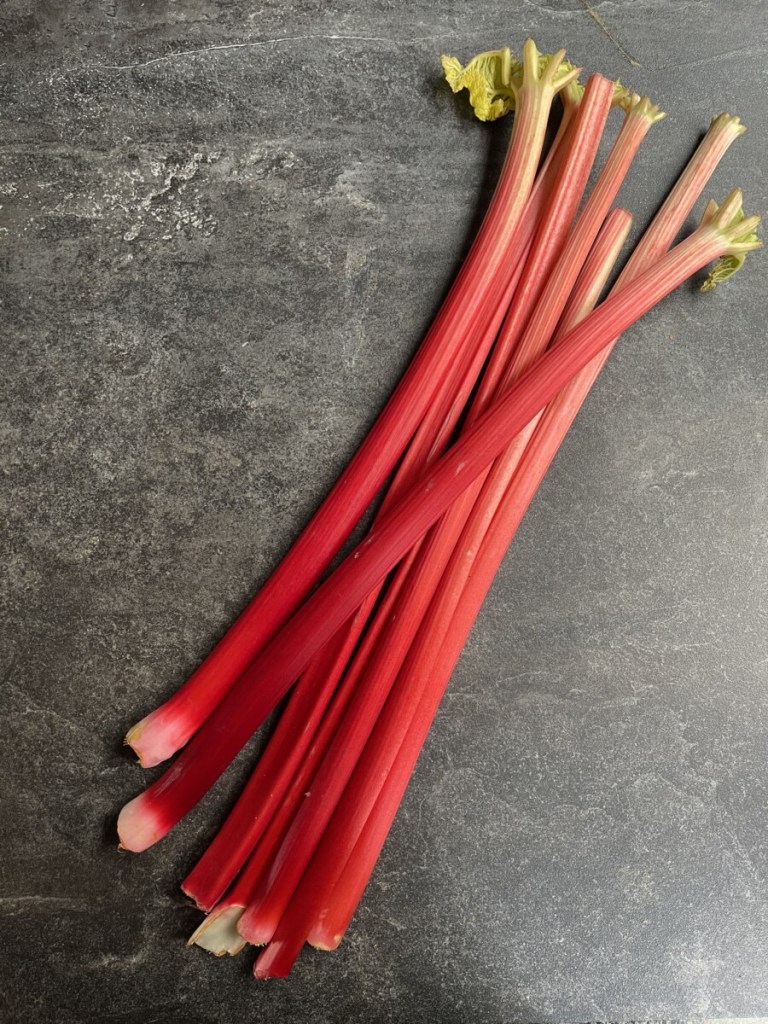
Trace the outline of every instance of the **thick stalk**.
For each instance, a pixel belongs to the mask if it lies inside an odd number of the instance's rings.
[[[282,719],[248,783],[218,834],[181,887],[202,909],[210,910],[222,896],[258,840],[291,780],[296,765],[311,740],[317,720],[328,704],[347,662],[336,655],[336,646],[349,653],[363,632],[381,591],[377,587],[341,632],[346,635],[332,638],[330,651],[321,650],[297,684],[296,690]],[[473,347],[456,366],[419,426],[378,512],[380,517],[430,463],[444,450],[481,371],[522,272],[540,213],[558,175],[566,134],[578,107],[576,102],[567,103],[557,133],[532,190],[520,226],[519,244],[524,252],[480,344]],[[376,636],[390,615],[392,589],[385,603],[377,612]],[[396,587],[402,586],[414,558],[408,558],[398,567]],[[368,642],[356,656],[357,672],[367,661],[371,646]]]
[[[425,736],[433,713],[422,711],[409,734],[410,752],[398,755],[398,773],[388,777],[384,792],[323,914],[319,914],[308,936],[308,941],[323,948],[335,948],[346,929],[367,883],[410,776],[409,759],[414,765],[421,746],[419,719]],[[617,290],[663,255],[676,236],[727,149],[744,130],[737,118],[724,114],[714,119],[707,134],[634,251],[616,286]],[[532,495],[562,441],[610,351],[610,347],[597,356],[564,390],[546,410],[536,431],[531,448],[512,485],[518,492],[519,508],[524,512],[528,502],[519,498],[527,490]],[[588,302],[589,275],[587,266],[567,306],[559,334],[578,318]],[[470,593],[460,599],[466,607],[464,633],[468,632],[467,621],[474,622],[473,607],[479,610],[483,592],[482,585],[472,602]],[[453,660],[447,655],[442,684],[444,688],[453,669]],[[461,621],[447,627],[448,634],[462,636]],[[437,690],[441,685],[438,672],[434,671]],[[514,517],[507,529],[514,528]]]
[[[510,144],[498,186],[477,237],[441,309],[408,369],[373,427],[324,502],[265,585],[190,679],[163,705],[132,728],[125,739],[145,766],[157,764],[171,756],[189,740],[249,665],[311,591],[381,487],[416,430],[435,393],[474,327],[493,309],[503,290],[502,267],[512,265],[520,221],[536,174],[553,97],[570,79],[567,75],[554,82],[563,54],[556,54],[540,74],[536,48],[529,39],[524,48],[524,68]]]
[[[708,222],[615,296],[611,296],[554,348],[549,350],[439,461],[300,608],[250,667],[163,777],[123,808],[117,825],[123,847],[139,852],[156,842],[204,795],[314,656],[410,548],[474,480],[505,449],[514,437],[601,349],[692,274],[731,249],[738,236],[721,214],[712,212]],[[735,202],[731,198],[722,209],[731,214]],[[746,219],[744,231],[756,222]]]
[[[445,676],[428,668],[419,654],[427,639],[430,650],[435,628],[443,641],[440,627],[442,587],[429,609],[409,657],[320,844],[275,932],[275,942],[259,957],[258,976],[286,976],[305,940],[329,948],[337,946],[359,896],[387,835],[447,682]],[[594,307],[629,231],[631,217],[623,211],[613,211],[599,237],[579,279],[584,291],[578,313],[568,326],[573,326]],[[451,563],[457,562],[458,549]]]

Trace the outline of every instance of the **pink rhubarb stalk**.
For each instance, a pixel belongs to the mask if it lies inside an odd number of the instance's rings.
[[[250,943],[259,944],[269,941],[334,808],[372,730],[450,557],[468,511],[464,495],[448,514],[442,528],[429,534],[409,575],[408,585],[401,590],[395,615],[366,669],[366,686],[357,695],[312,786],[311,792],[294,823],[272,871],[239,923],[240,932]],[[614,83],[599,76],[591,76],[578,112],[573,135],[569,137],[570,146],[538,232],[539,249],[541,235],[561,223],[560,234],[567,232],[587,181],[614,93]]]
[[[374,590],[339,636],[332,638],[330,652],[322,649],[302,676],[280,722],[250,780],[215,839],[183,884],[183,889],[203,909],[210,910],[221,897],[264,830],[314,732],[318,720],[332,696],[346,662],[336,651],[350,652],[365,628],[380,591]],[[567,86],[569,98],[556,136],[532,189],[520,226],[518,244],[524,252],[480,344],[471,347],[444,382],[413,438],[379,511],[380,516],[447,445],[488,354],[523,269],[535,226],[565,157],[567,131],[578,108],[578,99]],[[398,569],[397,587],[402,586],[416,551]],[[377,611],[377,618],[388,617],[393,595],[391,587],[384,607]],[[355,658],[358,666],[368,660],[369,641]]]
[[[297,684],[288,706],[245,788],[221,829],[182,887],[201,909],[209,910],[218,901],[253,848],[288,786],[299,761],[308,747],[318,723],[334,693],[352,653],[369,620],[382,588],[377,586],[368,596],[351,620],[315,657]],[[497,314],[488,330],[488,335],[467,365],[462,365],[463,379],[452,378],[421,424],[378,513],[382,516],[395,500],[444,449],[483,364],[503,314]],[[367,662],[372,644],[389,618],[396,594],[405,581],[418,551],[418,542],[398,569],[390,585],[385,602],[376,612],[377,623],[355,656],[355,681]],[[508,287],[513,288],[522,269],[521,264]]]
[[[426,663],[427,655],[440,665],[439,649],[444,641],[440,621],[447,606],[450,621],[453,605],[453,580],[449,589],[442,586],[422,624],[405,665],[331,821],[276,930],[273,941],[259,957],[255,970],[258,977],[287,976],[305,940],[327,949],[336,947],[347,924],[341,918],[351,917],[368,875],[381,849],[450,676]],[[580,302],[568,326],[573,326],[594,307],[629,231],[631,217],[624,211],[614,211],[607,221],[580,276]]]
[[[231,690],[173,764],[158,781],[124,807],[117,823],[122,846],[138,852],[158,841],[204,795],[314,656],[438,517],[446,511],[473,480],[504,451],[513,438],[604,347],[687,278],[723,254],[754,248],[756,243],[744,238],[759,221],[750,217],[735,226],[732,222],[740,203],[740,193],[733,193],[720,209],[713,205],[698,230],[617,294],[610,297],[543,357],[496,403],[457,442],[411,490],[290,619]]]
[[[434,678],[416,715],[392,772],[388,775],[380,797],[330,898],[325,892],[325,901],[307,935],[307,941],[321,948],[334,948],[338,945],[364,890],[391,825],[440,698],[457,660],[447,651],[442,670],[429,663],[416,668],[416,673],[429,672]],[[676,236],[726,150],[744,130],[737,118],[724,114],[714,119],[709,131],[634,252],[617,284],[618,288],[663,255]],[[500,514],[499,523],[506,522],[507,538],[511,536],[537,486],[609,353],[610,348],[601,353],[564,390],[545,411],[512,485],[517,502],[510,518]],[[436,630],[437,646],[444,635],[455,636],[454,650],[460,649],[459,639],[468,632],[486,590],[481,580],[474,593],[462,591],[460,600],[465,609],[457,622]],[[589,294],[591,274],[588,262],[563,316],[563,325],[574,323],[592,300]],[[478,559],[488,560],[488,546],[485,542]],[[589,262],[600,258],[597,244]],[[485,578],[493,573],[493,558]],[[503,537],[498,545],[500,550],[506,550]],[[280,954],[285,959],[288,946]]]
[[[145,767],[164,761],[188,742],[246,669],[311,591],[379,490],[417,428],[440,385],[473,329],[493,310],[504,289],[504,266],[513,267],[519,225],[536,173],[552,101],[557,92],[578,76],[578,68],[562,72],[563,50],[540,65],[539,55],[531,39],[524,46],[522,72],[515,73],[510,63],[508,89],[514,93],[516,111],[509,149],[494,197],[476,239],[442,307],[413,360],[384,409],[339,480],[274,573],[201,666],[171,698],[130,730],[125,741],[134,749]]]

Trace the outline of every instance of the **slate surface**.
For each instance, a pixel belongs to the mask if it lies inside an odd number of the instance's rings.
[[[207,802],[155,850],[139,858],[116,853],[113,817],[145,779],[119,746],[126,727],[174,690],[234,617],[329,486],[403,369],[455,268],[496,173],[508,126],[480,127],[439,82],[438,53],[470,54],[532,34],[546,50],[565,44],[574,60],[647,91],[671,114],[648,138],[622,199],[643,226],[715,112],[737,111],[751,128],[717,172],[710,195],[743,185],[749,211],[766,212],[766,17],[760,3],[705,1],[393,3],[79,0],[69,3],[6,0],[1,9],[2,191],[4,556],[11,584],[3,590],[0,914],[0,1019],[7,1024],[221,1024],[244,1021],[489,1022],[738,1016],[768,1014],[766,579],[766,257],[711,297],[686,287],[638,326],[616,352],[535,502],[465,653],[377,872],[343,947],[334,956],[306,953],[289,983],[255,984],[247,957],[219,962],[182,944],[199,917],[176,888],[246,771],[252,751]]]

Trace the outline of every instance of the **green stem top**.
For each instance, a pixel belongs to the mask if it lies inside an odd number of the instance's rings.
[[[522,87],[549,87],[554,95],[576,79],[582,71],[564,60],[565,50],[560,50],[553,54],[541,54],[530,38],[524,44],[522,61],[517,60],[508,48],[480,53],[464,66],[455,57],[443,55],[441,61],[447,81],[454,93],[467,88],[470,102],[477,117],[484,121],[495,120],[516,108]]]
[[[722,205],[709,201],[701,222],[701,227],[711,227],[727,240],[728,247],[708,275],[701,287],[701,291],[711,291],[720,283],[730,277],[742,267],[748,252],[761,247],[762,243],[756,234],[756,229],[760,222],[760,216],[745,217],[742,207],[742,192],[736,188],[727,196]]]

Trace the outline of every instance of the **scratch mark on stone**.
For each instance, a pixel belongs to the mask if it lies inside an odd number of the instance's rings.
[[[37,715],[50,716],[63,723],[71,729],[77,731],[86,731],[86,726],[68,718],[51,707],[47,707],[27,693],[24,689],[13,682],[9,670],[3,683],[12,691],[23,699],[28,704],[23,710],[7,712],[9,716],[23,717],[27,715]]]
[[[66,897],[33,895],[21,896],[0,897],[0,916],[14,916],[37,909],[54,911],[58,909],[67,909],[81,912],[92,908],[87,902]]]
[[[377,42],[406,45],[421,42],[433,41],[441,37],[434,36],[418,37],[407,39],[396,39],[385,37],[335,34],[313,35],[273,37],[239,43],[211,45],[207,47],[178,51],[152,58],[147,61],[124,65],[108,65],[104,64],[86,65],[64,69],[56,72],[61,75],[71,73],[89,71],[124,71],[144,68],[164,62],[175,60],[185,57],[201,55],[216,51],[223,51],[263,47],[275,44],[284,43],[319,41],[341,41]]]
[[[7,669],[3,675],[0,685],[4,686],[10,682],[12,678],[16,663],[16,656],[14,655],[11,659]]]
[[[601,16],[591,5],[587,0],[581,0],[582,6],[587,13],[595,22],[601,30],[617,49],[632,66],[639,68],[643,67],[642,63],[635,58],[621,43],[617,36],[610,30]]]
[[[751,58],[752,57],[764,56],[768,54],[768,50],[762,49],[753,50],[747,48],[723,52],[705,57],[689,62],[675,62],[652,70],[661,71],[672,69],[681,69],[696,68],[722,62],[735,57]]]

